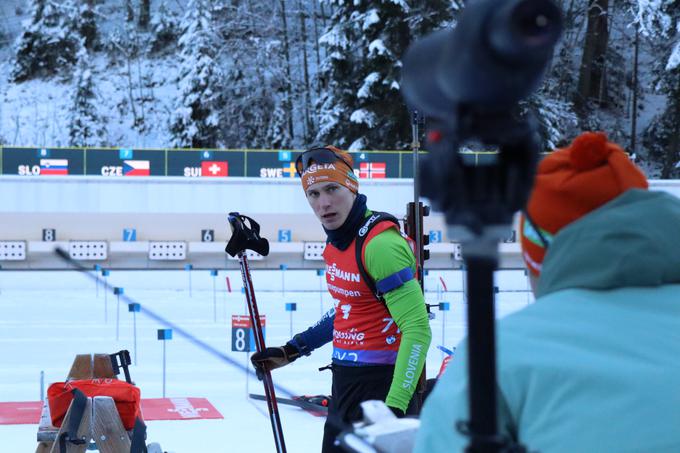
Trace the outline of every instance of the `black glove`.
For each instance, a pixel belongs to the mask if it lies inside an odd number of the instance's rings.
[[[251,356],[251,362],[255,368],[258,379],[262,381],[265,370],[272,370],[286,365],[294,361],[300,356],[300,353],[293,345],[287,344],[281,347],[269,347],[262,351],[256,353]]]

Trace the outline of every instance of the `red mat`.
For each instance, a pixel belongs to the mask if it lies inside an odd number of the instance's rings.
[[[200,419],[222,419],[224,418],[206,398],[157,398],[155,399],[142,399],[142,412],[145,420],[177,420]]]
[[[38,424],[40,417],[43,403],[39,401],[37,402],[6,402],[0,403],[0,425],[29,424]]]
[[[144,420],[180,420],[203,419],[222,419],[223,417],[206,398],[152,398],[150,399],[142,399],[142,409]],[[43,402],[0,402],[0,425],[39,424]]]

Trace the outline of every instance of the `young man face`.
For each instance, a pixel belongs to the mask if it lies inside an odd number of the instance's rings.
[[[329,230],[334,230],[340,227],[346,220],[352,207],[356,195],[345,187],[335,182],[320,182],[310,186],[305,192],[307,199],[315,214],[325,228]]]

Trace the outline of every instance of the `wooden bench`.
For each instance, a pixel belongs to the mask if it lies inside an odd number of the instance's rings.
[[[106,396],[87,397],[84,412],[77,429],[77,438],[82,439],[83,443],[66,442],[65,451],[60,448],[58,440],[60,436],[68,431],[69,422],[72,416],[73,402],[70,406],[60,428],[53,426],[48,401],[44,401],[37,434],[38,445],[35,453],[83,453],[87,450],[95,449],[103,453],[129,453],[131,448],[133,431],[125,429],[118,413],[113,398]],[[118,368],[109,354],[81,354],[76,356],[67,377],[66,381],[93,379],[117,379]],[[163,453],[160,447],[156,442],[147,446],[148,453]],[[125,368],[126,377],[129,381],[129,374]]]

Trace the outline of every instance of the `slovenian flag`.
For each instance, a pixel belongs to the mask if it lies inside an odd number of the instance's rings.
[[[40,175],[68,175],[68,159],[40,159]]]
[[[124,176],[150,176],[150,162],[147,160],[124,160],[123,163],[124,164],[123,171]]]

